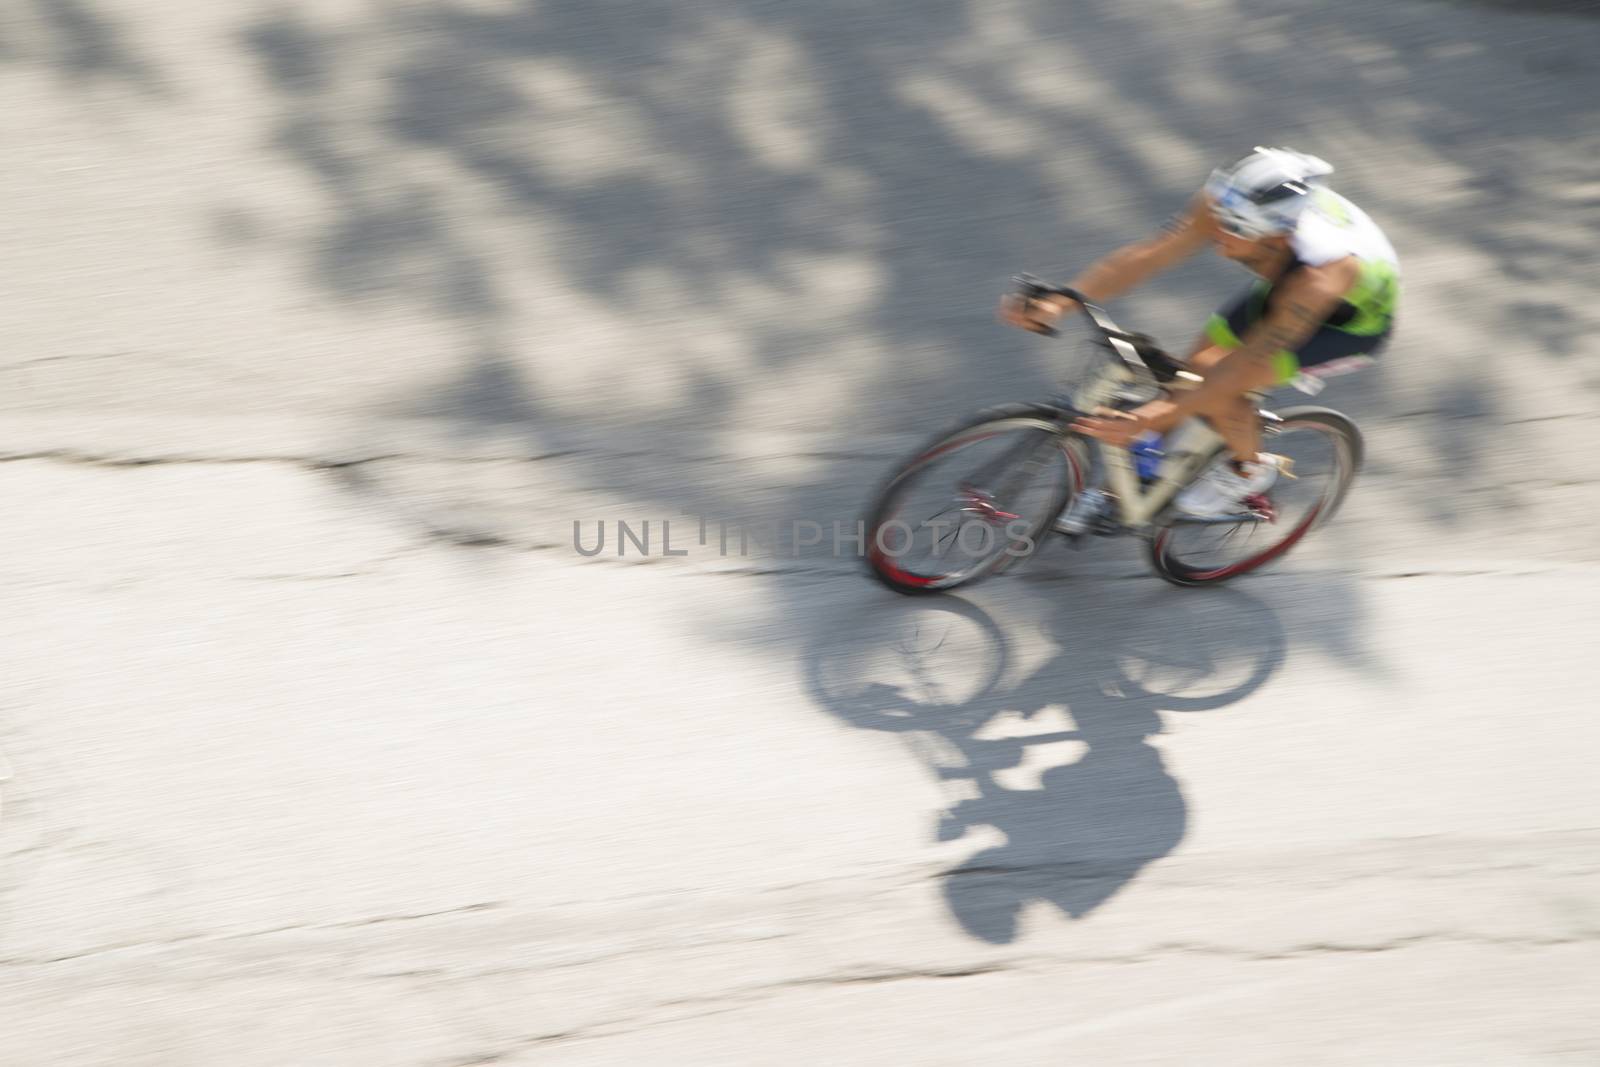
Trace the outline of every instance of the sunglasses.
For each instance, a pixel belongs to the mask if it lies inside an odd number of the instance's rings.
[[[1220,210],[1213,210],[1212,217],[1219,229],[1232,236],[1249,239],[1256,239],[1267,234],[1259,226],[1248,222],[1233,215]]]

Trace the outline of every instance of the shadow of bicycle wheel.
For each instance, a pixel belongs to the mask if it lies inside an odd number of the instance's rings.
[[[1175,850],[1185,835],[1189,815],[1182,788],[1151,739],[1163,729],[1163,713],[1224,709],[1258,690],[1283,665],[1286,647],[1284,628],[1267,604],[1235,588],[1197,596],[1163,588],[1131,591],[1128,582],[1089,582],[1075,585],[1034,619],[1003,622],[973,601],[953,597],[878,605],[834,622],[809,648],[804,663],[810,695],[823,709],[856,727],[900,733],[910,751],[952,794],[934,833],[943,842],[971,835],[999,843],[979,848],[944,874],[944,894],[953,917],[970,935],[996,944],[1015,940],[1022,910],[1041,900],[1076,919],[1087,915],[1132,882],[1147,865]],[[1040,606],[1037,601],[1011,601],[1003,618],[1024,617]]]

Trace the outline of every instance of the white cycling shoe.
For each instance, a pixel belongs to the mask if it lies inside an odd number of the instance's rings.
[[[1257,462],[1242,463],[1244,474],[1238,473],[1230,459],[1222,459],[1176,497],[1175,506],[1181,511],[1197,517],[1215,517],[1239,513],[1246,509],[1245,499],[1267,492],[1276,482],[1281,473],[1288,473],[1289,461],[1284,457],[1268,453],[1260,453]]]

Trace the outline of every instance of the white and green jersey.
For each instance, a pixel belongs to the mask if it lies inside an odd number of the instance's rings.
[[[1316,186],[1290,237],[1292,250],[1299,263],[1317,266],[1355,256],[1361,264],[1359,283],[1344,299],[1354,313],[1328,325],[1345,332],[1360,335],[1376,335],[1389,328],[1399,297],[1399,259],[1392,245],[1379,226],[1355,204],[1331,190]]]

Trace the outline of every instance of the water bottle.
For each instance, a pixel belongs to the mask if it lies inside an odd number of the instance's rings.
[[[1165,454],[1162,446],[1164,442],[1163,436],[1152,431],[1147,431],[1132,442],[1128,449],[1134,457],[1137,474],[1143,483],[1155,480]]]

